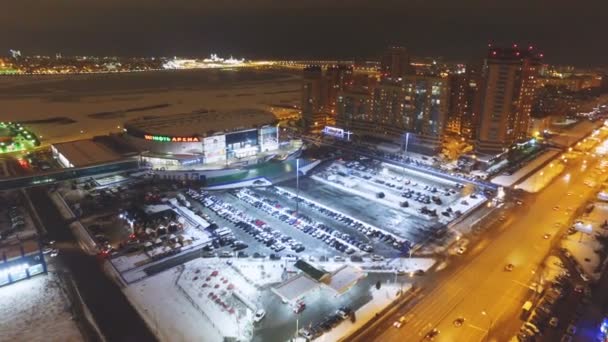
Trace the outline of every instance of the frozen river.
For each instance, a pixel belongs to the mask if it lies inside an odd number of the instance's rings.
[[[299,76],[281,71],[260,71],[249,69],[235,70],[196,70],[84,75],[0,77],[0,120],[25,122],[36,133],[43,136],[42,142],[66,141],[120,131],[125,120],[147,115],[164,115],[194,112],[204,110],[226,110],[240,108],[268,109],[270,105],[292,105],[299,102]]]

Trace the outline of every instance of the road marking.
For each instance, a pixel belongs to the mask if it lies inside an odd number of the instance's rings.
[[[488,330],[477,326],[472,324],[468,324],[468,326],[472,328],[483,332],[486,333],[488,332]]]
[[[529,288],[530,285],[524,283],[514,279],[511,279],[511,281],[526,288]]]

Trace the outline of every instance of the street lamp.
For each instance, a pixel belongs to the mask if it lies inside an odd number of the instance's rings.
[[[491,316],[484,310],[480,312],[482,313],[481,314],[488,317],[490,321],[489,324],[485,340],[489,340],[490,335],[492,327],[493,327],[494,320],[492,316]]]
[[[296,220],[299,213],[299,170],[299,158],[297,158],[296,161]]]

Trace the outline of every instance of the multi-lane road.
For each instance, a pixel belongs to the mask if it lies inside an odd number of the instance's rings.
[[[522,304],[535,294],[529,287],[534,282],[539,282],[543,261],[557,241],[578,207],[583,206],[595,191],[583,183],[592,176],[597,180],[599,175],[593,173],[598,160],[587,157],[587,167],[583,168],[581,160],[571,162],[562,176],[556,179],[546,188],[509,212],[505,220],[481,237],[477,243],[463,256],[453,258],[450,265],[436,274],[432,282],[426,282],[417,299],[388,317],[383,317],[379,325],[352,339],[356,341],[419,341],[424,339],[428,331],[437,328],[440,332],[434,341],[507,341],[514,336],[522,323],[519,319]],[[398,329],[391,325],[401,316],[405,316],[407,323]],[[457,318],[464,318],[464,324],[458,328],[453,324]],[[510,263],[515,266],[512,272],[505,271],[504,266]],[[545,233],[552,234],[550,239],[542,238]]]

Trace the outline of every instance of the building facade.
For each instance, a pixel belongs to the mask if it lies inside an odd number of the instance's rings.
[[[511,48],[491,48],[488,53],[484,68],[482,97],[480,107],[480,113],[479,130],[477,134],[476,149],[479,153],[488,154],[494,154],[499,153],[517,141],[529,137],[530,133],[530,116],[535,99],[539,71],[542,55],[531,49],[520,49],[515,46]]]
[[[408,51],[405,47],[393,46],[388,48],[383,55],[381,59],[381,72],[384,77],[395,78],[403,77],[406,75],[413,74],[414,72],[412,67],[410,64],[410,57]]]
[[[244,109],[235,111],[179,114],[160,117],[135,119],[125,123],[125,138],[128,142],[142,153],[143,159],[155,164],[163,164],[167,166],[173,166],[197,164],[221,164],[252,157],[260,153],[270,152],[279,149],[279,135],[275,117],[271,113],[254,109]]]
[[[468,65],[464,71],[455,73],[449,76],[450,88],[450,105],[446,127],[446,131],[459,135],[468,140],[472,140],[476,138],[479,119],[479,111],[480,93],[479,91],[481,86],[480,71],[472,66]]]
[[[345,92],[339,97],[338,116],[337,125],[354,133],[354,135],[363,138],[367,137],[403,145],[407,135],[409,142],[408,150],[431,154],[435,153],[440,149],[441,139],[444,133],[449,101],[449,87],[447,78],[432,76],[419,76],[409,75],[399,79],[386,78],[376,87],[368,91]]]
[[[304,130],[309,133],[319,133],[327,124],[335,124],[337,97],[339,92],[343,91],[353,85],[353,66],[337,65],[328,67],[325,71],[319,66],[314,66],[308,67],[303,70],[301,93],[301,105],[303,125]]]

